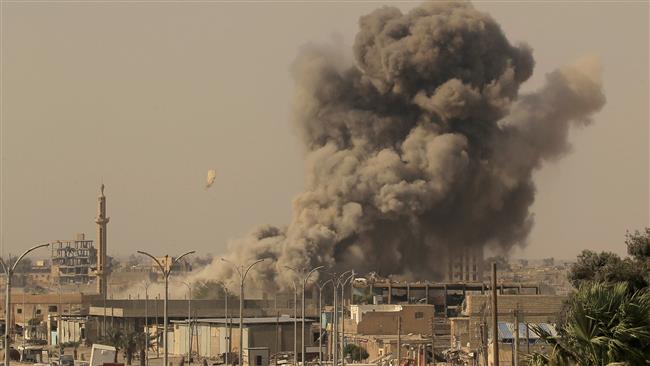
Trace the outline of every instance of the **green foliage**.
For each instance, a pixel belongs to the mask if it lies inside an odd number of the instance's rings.
[[[627,246],[628,254],[634,258],[639,261],[646,261],[650,259],[650,228],[646,227],[643,232],[639,232],[638,230],[633,233],[626,233],[626,238],[625,242]]]
[[[629,283],[623,282],[618,284],[586,283],[582,284],[577,292],[571,298],[565,322],[558,329],[558,336],[553,336],[539,327],[532,327],[533,331],[549,344],[551,348],[548,354],[535,353],[528,357],[528,365],[573,365],[577,366],[598,365],[650,365],[650,289],[631,290]]]
[[[213,280],[202,280],[196,281],[193,285],[193,297],[197,299],[224,299],[224,290],[221,283],[217,281]]]
[[[127,365],[131,365],[132,360],[135,353],[142,350],[146,347],[146,337],[144,332],[135,331],[126,333],[119,329],[114,329],[112,328],[107,330],[106,336],[100,339],[100,343],[101,343],[115,347],[117,352],[114,361],[117,362],[117,355],[121,349],[124,351],[124,355],[127,361]]]
[[[122,347],[122,345],[124,334],[120,329],[112,328],[107,329],[105,336],[100,338],[100,342],[99,343],[115,347],[116,351],[114,359],[114,362],[117,363],[117,355]]]
[[[363,348],[354,344],[346,344],[344,350],[345,357],[349,355],[352,360],[355,361],[359,361],[367,359],[369,356],[368,352]]]
[[[145,334],[142,332],[132,332],[124,334],[122,341],[122,346],[124,350],[124,354],[127,361],[127,365],[131,365],[134,354],[139,351],[144,349],[146,347]]]
[[[357,304],[372,304],[373,302],[373,294],[369,293],[364,293],[366,294],[354,294],[354,303]]]
[[[616,254],[609,252],[596,253],[589,250],[584,250],[578,257],[577,262],[572,265],[568,274],[568,278],[574,287],[579,288],[583,283],[592,282],[612,283],[623,282],[627,282],[631,289],[640,289],[648,286],[648,283],[644,277],[646,275],[644,266],[640,266],[635,260],[628,258],[622,259]]]

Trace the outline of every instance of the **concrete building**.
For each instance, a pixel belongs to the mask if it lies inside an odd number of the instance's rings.
[[[555,325],[559,320],[567,300],[567,296],[547,295],[499,295],[497,310],[499,325],[499,330],[497,340],[500,344],[500,365],[512,366],[512,356],[515,324],[519,323],[518,331],[520,342],[520,351],[524,354],[540,350],[542,346],[536,343],[538,338],[530,329],[531,324],[539,325],[548,329],[553,333]],[[471,294],[464,301],[462,311],[459,317],[450,318],[451,334],[451,348],[463,349],[470,353],[475,353],[480,360],[484,359],[481,355],[485,352],[491,352],[490,344],[493,338],[490,327],[491,311],[491,301],[489,295]],[[524,357],[519,358],[523,361]]]
[[[399,334],[400,344],[404,358],[424,356],[427,348],[431,349],[433,331],[437,334],[445,329],[436,330],[437,324],[435,320],[435,306],[426,304],[405,304],[401,305],[352,305],[350,318],[346,319],[345,332],[346,343],[354,343],[368,350],[370,362],[376,361],[386,356],[395,354],[398,344],[398,318],[400,323],[399,328]],[[435,337],[436,349],[445,349],[448,345],[448,338]]]
[[[62,241],[60,240],[50,243],[51,253],[51,277],[54,283],[63,284],[84,284],[89,282],[95,276],[91,276],[92,270],[96,264],[97,255],[92,240],[86,240],[84,233],[76,235],[75,239]]]
[[[463,281],[468,282],[478,282],[483,281],[484,266],[483,249],[480,245],[475,247],[469,247],[451,248],[446,261],[448,266],[445,277],[445,282],[459,282]]]
[[[356,281],[353,289],[355,304],[427,304],[434,305],[437,317],[451,317],[456,316],[460,313],[463,302],[468,294],[485,294],[489,288],[489,284],[480,282],[444,282],[446,283],[423,281],[412,282],[400,281],[393,281],[388,278],[375,281]],[[504,283],[499,284],[499,293],[504,294],[539,294],[539,285],[528,283]]]

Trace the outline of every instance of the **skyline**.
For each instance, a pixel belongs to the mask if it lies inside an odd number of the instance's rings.
[[[319,7],[325,15],[307,7],[267,6],[265,10],[298,12],[264,35],[242,29],[244,42],[228,41],[226,30],[237,25],[221,19],[220,27],[211,16],[226,16],[195,7],[110,6],[100,11],[84,5],[49,7],[52,12],[24,5],[5,4],[3,42],[3,51],[2,186],[2,255],[38,242],[70,238],[79,231],[93,237],[96,194],[100,184],[105,182],[110,224],[108,243],[110,255],[138,249],[172,254],[178,245],[216,254],[225,253],[225,240],[238,238],[259,224],[288,225],[292,199],[304,186],[304,154],[289,118],[292,84],[287,71],[301,44],[326,41],[332,33],[340,34],[333,40],[350,47],[358,16],[377,6],[373,4]],[[648,153],[647,98],[648,73],[633,66],[648,64],[647,34],[599,49],[608,37],[579,38],[599,27],[603,16],[626,20],[614,34],[625,35],[648,19],[646,3],[627,7],[573,5],[584,17],[583,28],[570,35],[584,42],[579,49],[572,49],[571,39],[556,44],[572,15],[539,6],[534,13],[523,7],[478,3],[477,7],[490,13],[513,41],[526,41],[532,46],[537,63],[531,80],[522,86],[526,92],[539,87],[546,72],[569,63],[585,53],[593,53],[601,59],[607,103],[590,127],[571,133],[572,152],[555,164],[546,164],[535,176],[538,192],[532,209],[537,220],[522,256],[570,259],[583,249],[608,250],[623,254],[625,229],[636,230],[648,225]],[[259,22],[269,21],[263,11],[239,5],[219,5],[206,9],[232,11],[232,23],[251,18]],[[263,37],[296,36],[290,28],[298,22],[306,28],[297,38],[273,44]],[[215,184],[210,190],[203,189],[207,169],[217,169]],[[539,42],[541,23],[554,21],[553,32]],[[107,12],[121,19],[124,29],[110,29]],[[59,95],[48,89],[47,80],[65,89]],[[611,54],[623,50],[631,56],[623,60]],[[211,47],[210,40],[224,42],[226,47]],[[536,13],[536,17],[511,16],[513,11],[518,14]],[[242,74],[216,67],[220,62]],[[326,22],[339,16],[338,27]],[[75,34],[81,24],[88,34]],[[145,28],[141,19],[153,19]],[[349,13],[334,10],[349,6]],[[264,63],[255,62],[262,53]],[[66,45],[70,54],[60,51]]]

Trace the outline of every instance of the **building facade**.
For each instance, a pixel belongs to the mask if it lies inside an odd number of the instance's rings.
[[[82,233],[77,235],[73,240],[56,241],[50,243],[51,253],[51,278],[55,283],[62,284],[84,284],[89,282],[94,279],[92,270],[96,265],[97,254],[92,241],[85,238],[85,235]]]

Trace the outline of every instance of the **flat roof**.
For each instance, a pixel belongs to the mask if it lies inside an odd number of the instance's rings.
[[[243,324],[260,324],[293,323],[295,319],[296,322],[302,322],[302,318],[297,318],[285,316],[281,316],[279,317],[246,317],[242,319]],[[226,324],[232,321],[232,325],[239,325],[239,318],[233,318],[206,318],[193,320],[194,323],[222,324]],[[187,320],[171,320],[170,323],[181,323],[179,324],[187,323]],[[305,318],[305,322],[317,322],[317,319],[311,318]]]

